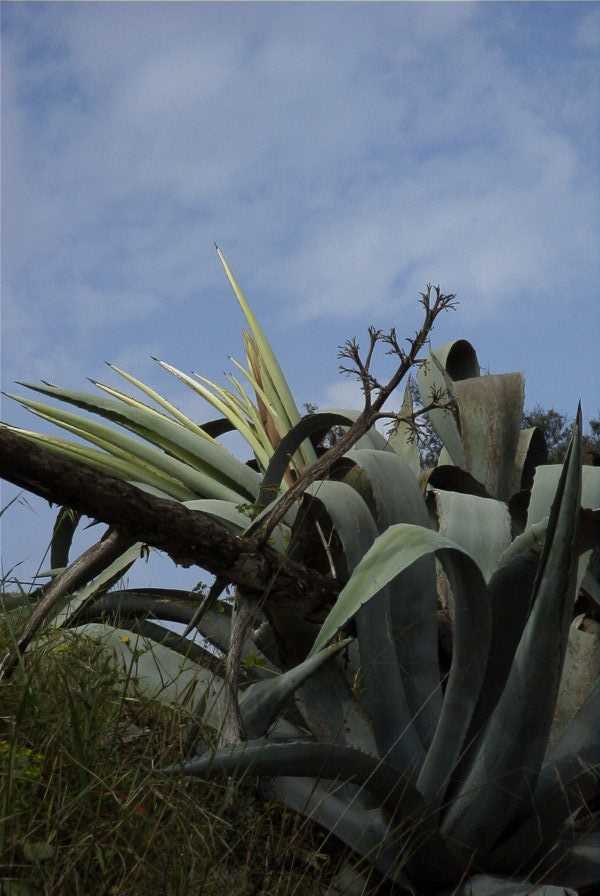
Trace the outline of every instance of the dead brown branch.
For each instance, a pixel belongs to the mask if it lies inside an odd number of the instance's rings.
[[[197,565],[218,576],[222,576],[252,597],[263,597],[267,585],[269,591],[264,610],[278,638],[319,609],[333,604],[339,590],[337,582],[284,557],[268,545],[260,544],[256,538],[243,538],[232,534],[228,529],[206,514],[190,510],[179,503],[150,495],[129,484],[79,462],[65,457],[8,428],[0,427],[0,477],[59,505],[66,505],[117,528],[126,545],[138,541],[164,551],[178,564],[184,566]],[[288,637],[286,646],[281,639],[279,645],[284,660],[292,664],[311,646],[301,639],[291,646]]]
[[[456,307],[455,294],[444,295],[438,287],[433,288],[429,283],[425,292],[421,293],[421,303],[425,311],[423,323],[413,338],[408,338],[409,350],[405,351],[398,343],[394,328],[387,335],[373,328],[369,328],[369,347],[365,361],[361,361],[359,345],[356,339],[347,340],[338,356],[348,359],[354,364],[354,368],[341,367],[342,371],[356,376],[361,382],[365,396],[365,407],[353,424],[339,440],[313,464],[306,468],[292,487],[279,499],[258,530],[263,544],[275,528],[305,491],[313,482],[326,477],[333,464],[355,445],[358,440],[367,432],[379,417],[382,407],[411,369],[420,363],[418,356],[428,340],[435,322],[440,313]],[[400,362],[397,369],[386,385],[381,385],[369,372],[376,342],[385,342],[391,346],[388,353],[397,355]],[[432,289],[436,291],[432,301]]]

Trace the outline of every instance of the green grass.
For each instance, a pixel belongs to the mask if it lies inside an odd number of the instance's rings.
[[[80,894],[141,896],[191,893],[282,896],[322,894],[347,854],[339,843],[319,827],[285,808],[259,801],[251,782],[235,785],[233,792],[226,781],[161,778],[151,770],[182,758],[189,715],[184,709],[146,701],[113,665],[109,653],[99,643],[79,633],[39,639],[11,679],[0,686],[0,892],[4,896],[27,894]],[[0,651],[13,642],[27,611],[0,612]]]

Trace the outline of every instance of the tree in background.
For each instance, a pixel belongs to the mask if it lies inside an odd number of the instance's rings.
[[[562,463],[573,430],[574,420],[568,422],[566,416],[552,408],[546,410],[538,403],[530,411],[523,414],[521,427],[526,428],[538,426],[544,433],[548,450],[548,464]],[[592,456],[585,462],[595,465],[600,465],[600,416],[596,419],[590,419],[589,424],[589,432],[583,436],[583,452]]]

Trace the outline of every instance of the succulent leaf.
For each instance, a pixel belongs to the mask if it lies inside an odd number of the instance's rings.
[[[392,580],[382,594],[365,611],[371,618],[370,626],[378,622],[371,635],[377,642],[379,688],[390,695],[390,703],[397,685],[391,684],[394,675],[401,680],[411,718],[426,751],[430,746],[440,717],[442,700],[438,654],[436,610],[437,600],[435,565],[430,555],[418,560]],[[365,449],[353,450],[346,455],[364,475],[348,479],[369,504],[379,535],[395,523],[409,523],[430,528],[430,521],[421,491],[412,470],[395,453]],[[398,719],[395,738],[406,728],[407,719]],[[388,709],[390,717],[394,714]]]
[[[581,488],[581,411],[579,407],[573,434],[549,518],[547,533],[533,588],[530,613],[517,649],[506,685],[482,737],[473,766],[445,819],[443,830],[485,852],[491,848],[519,811],[528,806],[546,750],[564,659],[568,629],[575,595],[577,559],[576,550]]]
[[[462,379],[479,377],[480,370],[475,350],[467,340],[455,340],[431,350],[425,364],[420,367],[416,379],[420,400],[424,406],[430,403],[434,392],[443,392],[448,399],[453,399],[453,381]],[[468,469],[457,417],[453,411],[435,409],[428,412],[427,416],[433,428],[442,441],[445,451],[455,465],[463,469]]]
[[[277,359],[261,326],[251,309],[221,250],[217,246],[217,254],[236,297],[251,330],[257,347],[261,367],[268,375],[286,415],[289,428],[293,427],[301,418],[286,380]],[[310,443],[305,442],[300,450],[305,464],[308,465],[316,460],[316,455]]]
[[[406,422],[400,421],[388,439],[387,444],[407,465],[417,478],[421,471],[421,466],[419,450],[411,428]],[[405,390],[402,404],[398,415],[407,418],[411,416],[414,410],[411,389],[407,386]]]
[[[144,546],[138,542],[133,545],[117,558],[91,581],[84,587],[72,594],[68,595],[56,604],[49,619],[54,627],[68,626],[69,620],[74,613],[78,612],[95,600],[98,594],[115,584],[131,567],[136,560],[140,558]]]
[[[460,432],[465,459],[464,468],[483,484],[493,497],[506,501],[511,497],[514,479],[514,459],[519,444],[521,419],[524,399],[524,381],[520,372],[465,379],[452,384],[453,395],[458,408]]]
[[[297,689],[326,662],[338,654],[350,643],[350,639],[346,639],[325,649],[292,669],[268,679],[251,685],[246,689],[239,703],[244,732],[246,736],[253,739],[265,736],[267,732],[287,702]]]
[[[399,770],[407,768],[419,768],[424,758],[424,748],[414,726],[402,676],[398,668],[398,659],[390,632],[385,608],[375,602],[370,602],[358,610],[356,618],[360,656],[358,665],[351,646],[349,650],[350,667],[354,673],[359,672],[365,688],[361,701],[372,724],[378,751],[392,765]],[[307,495],[323,505],[342,546],[344,569],[337,571],[341,581],[351,576],[377,536],[377,526],[367,505],[356,489],[343,482],[325,481],[312,484],[307,490]],[[352,742],[370,751],[372,738],[359,717],[351,725]],[[326,707],[326,717],[332,717],[332,707]],[[388,589],[384,589],[378,596],[384,599]]]
[[[317,433],[328,430],[334,426],[344,424],[351,425],[351,421],[346,416],[336,413],[316,413],[311,415],[306,415],[282,438],[273,454],[261,483],[259,494],[255,504],[260,511],[278,497],[286,470],[293,456],[306,439]]]
[[[20,434],[27,439],[41,444],[51,452],[77,461],[93,468],[137,485],[156,489],[163,494],[180,499],[191,498],[195,493],[177,479],[164,473],[158,469],[109,444],[86,433],[85,438],[106,449],[101,451],[82,445],[52,436],[48,436],[16,427],[6,426],[5,428]],[[80,431],[74,427],[63,426],[78,435]]]
[[[169,451],[174,457],[164,459],[173,461],[176,470],[185,476],[185,468],[191,471],[195,468],[220,482],[227,483],[240,494],[255,497],[258,490],[258,476],[233,456],[221,445],[203,438],[199,438],[179,424],[146,409],[128,407],[119,402],[80,392],[62,389],[54,386],[20,383],[25,387],[99,415],[129,430],[144,439]],[[59,425],[63,422],[70,423],[129,451],[143,459],[148,455],[147,459],[166,472],[175,472],[160,465],[157,455],[163,454],[155,448],[149,449],[145,446],[123,436],[118,432],[67,412],[14,396],[18,401],[34,410],[39,410],[47,414]]]
[[[51,545],[51,554],[50,558],[51,568],[64,568],[68,566],[69,553],[75,531],[82,516],[78,511],[62,506],[58,512],[53,529]]]
[[[527,523],[528,527],[538,522],[548,514],[562,470],[562,465],[546,465],[536,469],[528,510]],[[600,468],[584,464],[582,471],[581,507],[593,509],[600,508]],[[588,571],[593,549],[592,546],[580,556],[577,573],[577,592],[578,592]]]
[[[514,459],[513,474],[510,490],[511,495],[531,488],[536,468],[546,463],[548,454],[545,439],[542,431],[538,426],[520,430]]]
[[[413,896],[418,896],[404,872],[396,849],[389,835],[389,826],[379,808],[366,809],[358,798],[347,794],[350,784],[343,791],[337,783],[319,782],[310,778],[290,777],[286,776],[268,780],[260,786],[265,798],[277,800],[297,812],[315,821],[352,849],[357,855],[362,856],[386,878],[399,885]]]
[[[429,494],[429,502],[436,519],[438,531],[466,549],[478,564],[487,583],[497,567],[500,556],[511,543],[511,522],[507,507],[504,502],[481,497],[433,488]]]
[[[238,497],[254,497],[258,489],[257,475],[238,461],[230,469],[236,478],[230,478],[224,470],[204,462],[200,456],[205,451],[224,450],[218,443],[211,444],[207,440],[195,438],[180,426],[165,419],[165,423],[179,430],[178,436],[182,439],[195,441],[198,450],[193,466],[190,461],[191,455],[185,453],[185,460],[174,455],[183,453],[175,447],[171,453],[172,441],[168,441],[146,430],[145,440],[156,443],[150,446],[124,435],[121,431],[104,426],[66,411],[23,398],[17,398],[19,403],[37,415],[90,441],[102,440],[102,444],[117,449],[117,456],[125,457],[157,469],[161,473],[180,481],[196,494],[228,500],[234,500]],[[130,409],[126,413],[140,413]],[[138,430],[125,426],[141,435]]]
[[[567,819],[579,806],[587,812],[587,805],[600,795],[600,681],[598,681],[575,716],[567,726],[562,736],[550,751],[539,776],[533,796],[534,812],[519,824],[513,834],[498,845],[492,854],[491,859],[497,867],[504,869],[512,867],[523,861],[523,844],[527,843],[531,854],[530,861],[532,865],[551,851],[558,841]],[[568,848],[572,844],[566,843],[564,849]]]
[[[203,427],[193,422],[174,405],[153,389],[132,375],[112,363],[106,362],[108,367],[136,387],[162,407],[176,420],[192,432],[199,436],[211,439],[214,438]],[[93,381],[96,386],[112,394],[116,394],[116,390],[98,382]],[[124,400],[125,396],[121,393],[117,396]]]
[[[393,448],[390,447],[385,437],[373,426],[353,445],[354,450],[366,448],[393,452]],[[355,409],[322,408],[320,413],[328,413],[339,414],[347,418],[352,424],[360,416],[361,412]],[[345,425],[341,424],[342,429],[348,429]]]

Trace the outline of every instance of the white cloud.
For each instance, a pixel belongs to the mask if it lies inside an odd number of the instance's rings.
[[[588,383],[581,344],[594,329],[599,203],[596,49],[598,29],[597,9],[575,4],[565,32],[559,4],[429,4],[61,4],[8,4],[3,35],[3,248],[2,299],[5,378],[49,379],[78,388],[88,375],[105,378],[105,356],[174,398],[197,419],[208,419],[212,410],[147,360],[146,351],[221,381],[228,351],[238,352],[242,320],[214,255],[213,239],[221,244],[269,335],[293,353],[297,332],[308,334],[308,372],[298,388],[323,404],[361,406],[360,389],[345,379],[323,391],[319,377],[322,345],[337,345],[349,327],[395,323],[402,336],[412,331],[416,297],[428,279],[457,294],[466,313],[452,326],[488,328],[490,358],[501,330],[507,344],[517,332],[533,372],[537,366],[522,327],[552,320],[560,341],[567,317],[577,379]]]
[[[548,83],[525,80],[482,24],[474,4],[379,8],[377,17],[348,6],[345,13],[323,8],[319,21],[290,6],[272,17],[244,14],[245,29],[205,8],[184,15],[151,8],[102,11],[92,20],[84,10],[55,16],[55,40],[67,50],[56,64],[62,82],[76,81],[41,123],[25,113],[14,90],[8,92],[8,115],[22,159],[8,205],[21,215],[8,256],[8,274],[14,289],[46,290],[60,310],[76,295],[82,309],[80,329],[115,310],[123,321],[150,317],[167,297],[175,303],[201,283],[217,284],[215,267],[197,268],[198,246],[209,247],[215,236],[243,258],[253,256],[252,275],[259,289],[282,283],[281,300],[295,318],[354,315],[387,303],[401,282],[411,299],[430,277],[475,297],[478,308],[492,314],[504,305],[507,293],[529,285],[533,272],[552,270],[559,245],[579,261],[582,229],[590,230],[597,212],[584,178],[588,162],[578,155],[574,133],[562,132],[560,119],[544,115]],[[23,79],[22,48],[8,44],[8,77]],[[33,86],[53,77],[45,58],[25,76]],[[106,270],[111,271],[111,297],[93,283]],[[453,52],[451,35],[460,32],[461,54]],[[591,98],[592,86],[580,85]]]

